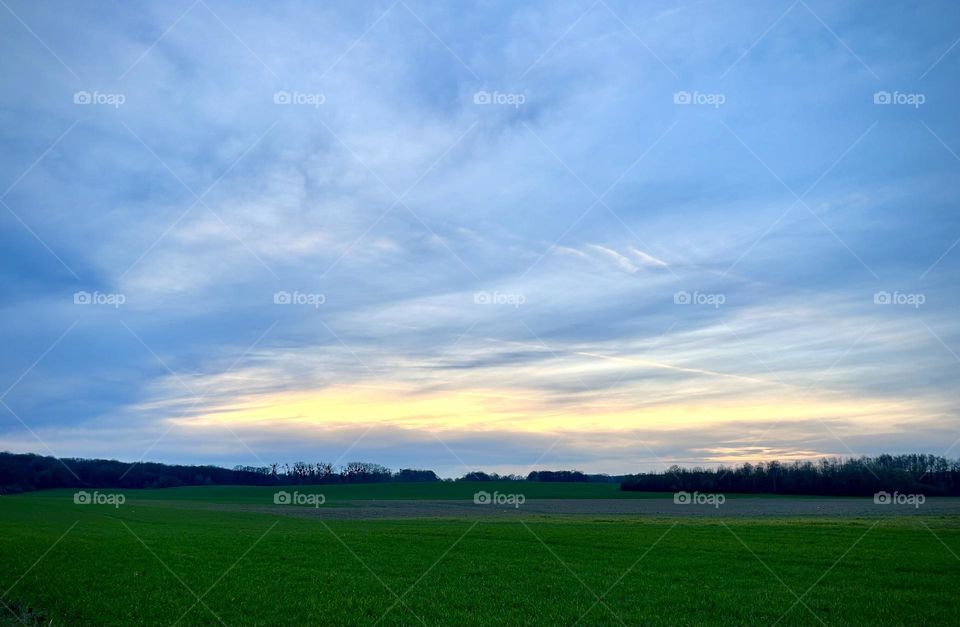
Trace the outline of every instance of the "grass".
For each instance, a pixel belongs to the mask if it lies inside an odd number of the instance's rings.
[[[954,593],[960,572],[960,525],[956,518],[809,519],[656,519],[531,518],[527,520],[411,520],[330,521],[200,507],[211,500],[225,505],[261,502],[267,488],[212,488],[130,492],[123,507],[73,505],[70,491],[53,491],[0,497],[0,589],[3,601],[34,623],[38,614],[59,625],[180,624],[184,625],[297,624],[538,624],[749,624],[960,624],[960,601]],[[423,493],[420,485],[325,486],[342,489],[337,498],[369,498],[385,493],[400,499]],[[445,484],[430,491],[430,499],[458,493]],[[552,485],[537,494],[567,496]],[[1,606],[9,625],[20,623]]]
[[[261,504],[272,503],[274,493],[281,490],[324,494],[330,502],[361,500],[469,500],[478,491],[509,493],[523,492],[528,498],[564,498],[568,499],[617,498],[665,498],[664,493],[621,492],[618,484],[507,482],[438,482],[359,484],[297,486],[212,486],[122,491],[131,500],[156,501],[197,501],[233,504]],[[73,494],[73,490],[50,490],[36,493],[36,498],[59,498]],[[118,491],[100,490],[105,493]]]
[[[670,499],[672,494],[660,492],[623,492],[617,483],[571,483],[491,481],[487,482],[443,482],[397,483],[290,486],[221,486],[187,487],[146,490],[99,490],[103,493],[123,492],[129,502],[180,501],[211,502],[225,504],[262,505],[272,503],[274,493],[281,490],[324,494],[330,504],[347,501],[364,500],[470,500],[477,491],[524,494],[527,499]],[[64,499],[72,497],[74,490],[47,490],[30,494],[32,498]],[[810,498],[728,493],[725,497],[734,499],[773,498]]]

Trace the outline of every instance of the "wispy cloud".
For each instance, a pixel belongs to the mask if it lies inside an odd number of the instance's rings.
[[[959,223],[955,180],[960,127],[955,115],[958,7],[948,2],[879,12],[852,5],[809,3],[815,13],[778,6],[608,2],[609,6],[492,3],[456,8],[410,1],[410,12],[385,2],[319,5],[282,1],[267,10],[244,4],[117,6],[106,12],[60,2],[51,6],[10,1],[19,19],[0,15],[3,135],[0,223],[0,376],[17,385],[5,400],[57,453],[136,458],[149,446],[159,459],[250,463],[250,451],[219,424],[227,421],[261,458],[324,453],[326,436],[351,437],[350,419],[375,426],[358,451],[378,460],[441,466],[451,461],[430,430],[474,463],[501,470],[523,470],[569,430],[544,463],[617,471],[645,462],[644,449],[622,442],[625,429],[642,429],[662,457],[708,461],[849,452],[830,431],[863,454],[908,448],[934,451],[960,427],[953,390],[960,342],[956,321]],[[31,450],[36,441],[18,422],[0,427],[0,448]],[[877,92],[925,96],[922,106],[874,103]],[[123,296],[123,305],[74,304],[74,292]],[[24,377],[32,362],[75,319],[76,329]]]

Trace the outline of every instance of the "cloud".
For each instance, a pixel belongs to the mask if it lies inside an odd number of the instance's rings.
[[[909,446],[942,453],[959,418],[952,391],[959,347],[956,166],[947,146],[960,146],[952,73],[958,57],[948,54],[922,81],[928,104],[918,111],[872,104],[878,86],[912,85],[953,42],[948,26],[960,16],[953,5],[881,14],[856,6],[810,5],[846,46],[800,6],[758,41],[783,7],[597,5],[570,29],[586,7],[495,3],[458,9],[417,3],[314,6],[306,3],[197,5],[173,26],[185,6],[119,7],[107,14],[64,3],[55,14],[27,2],[10,6],[70,67],[77,79],[11,15],[0,25],[9,53],[0,62],[9,87],[0,95],[4,140],[0,251],[0,371],[10,407],[60,454],[137,457],[172,425],[153,453],[164,460],[250,463],[250,451],[219,422],[230,416],[243,440],[262,457],[335,456],[360,434],[343,423],[298,417],[297,402],[324,414],[362,414],[374,447],[357,449],[377,461],[460,466],[429,432],[435,428],[474,464],[517,471],[536,460],[568,423],[578,426],[542,461],[618,472],[646,455],[617,439],[628,424],[655,432],[658,456],[706,461],[850,452],[822,426],[824,420],[858,453]],[[13,417],[0,426],[0,448],[43,450]],[[77,290],[125,295],[120,309],[73,305]],[[75,91],[123,93],[122,107],[75,106]],[[920,308],[875,305],[879,291],[924,295]],[[673,104],[679,90],[725,96],[722,107]],[[323,298],[286,305],[274,301],[280,291]],[[481,90],[507,98],[484,105],[473,97]],[[279,91],[300,95],[296,103],[276,104]]]
[[[644,266],[656,268],[664,268],[669,267],[667,263],[649,254],[636,249],[630,246],[629,250],[630,254]]]
[[[640,269],[627,258],[614,250],[598,245],[588,244],[587,246],[591,249],[612,260],[622,269],[631,274],[635,273]]]

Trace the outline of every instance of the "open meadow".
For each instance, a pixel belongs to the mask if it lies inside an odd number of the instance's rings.
[[[960,0],[138,0],[0,0],[0,627],[378,626],[960,627],[960,42]]]
[[[960,499],[931,497],[920,507],[875,504],[868,498],[761,497],[728,495],[725,503],[675,505],[671,493],[620,493],[614,484],[458,483],[286,487],[288,497],[264,487],[211,487],[87,492],[76,504],[74,490],[53,490],[0,497],[0,586],[5,624],[104,625],[205,625],[364,624],[403,625],[524,624],[735,625],[960,624],[960,601],[954,593],[960,577]],[[487,491],[494,502],[474,502],[475,492]],[[657,503],[653,514],[635,507]],[[522,504],[508,497],[522,492]]]

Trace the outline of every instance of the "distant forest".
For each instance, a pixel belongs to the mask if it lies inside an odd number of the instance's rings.
[[[871,495],[881,490],[911,494],[940,495],[960,495],[960,461],[927,454],[913,454],[893,455],[884,454],[876,457],[863,457],[846,459],[828,458],[812,461],[749,463],[734,467],[710,469],[699,468],[687,469],[674,466],[663,472],[633,475],[621,482],[621,489],[627,491],[692,491],[726,493],[760,493],[850,496]]]
[[[623,491],[675,492],[680,491],[828,495],[871,495],[880,490],[937,495],[960,495],[960,461],[927,454],[907,454],[845,459],[828,458],[815,461],[771,462],[708,469],[673,466],[664,471],[626,475],[587,474],[580,471],[534,471],[525,476],[478,472],[470,472],[452,481],[511,481],[619,483]],[[131,489],[207,485],[289,485],[444,481],[433,470],[411,469],[392,470],[376,463],[351,462],[339,467],[323,462],[234,467],[169,465],[149,462],[129,463],[113,460],[64,458],[0,452],[0,494],[54,488],[79,488],[83,487]]]
[[[68,458],[0,452],[0,494],[54,488],[90,487],[139,489],[202,485],[308,485],[350,483],[427,482],[443,481],[433,470],[403,469],[394,471],[379,464],[367,462],[350,462],[338,468],[327,462],[282,464],[276,463],[265,466],[236,466],[231,469],[211,465],[199,466],[172,465],[150,462],[123,462],[115,460]],[[578,471],[538,471],[526,476],[479,472],[470,472],[455,481],[517,481],[618,482],[623,478],[604,475],[588,475]]]

